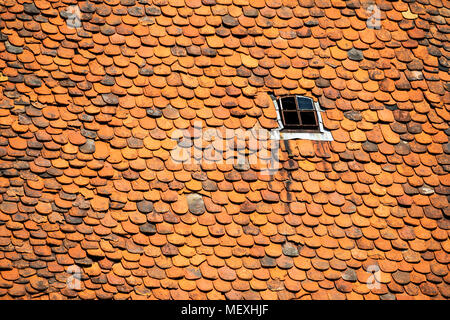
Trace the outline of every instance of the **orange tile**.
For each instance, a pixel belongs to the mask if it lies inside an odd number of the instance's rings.
[[[0,62],[4,92],[15,92],[14,101],[5,93],[1,103],[0,121],[4,130],[0,151],[5,179],[0,180],[3,197],[0,207],[0,244],[6,245],[31,238],[35,256],[46,257],[65,240],[76,243],[47,266],[52,275],[78,260],[93,257],[100,260],[87,270],[84,291],[55,290],[50,296],[64,298],[228,299],[232,298],[313,299],[445,298],[449,295],[441,279],[446,277],[447,234],[441,211],[448,206],[445,190],[446,143],[445,124],[449,117],[435,106],[445,102],[445,85],[449,77],[443,70],[429,71],[440,66],[442,56],[437,48],[420,45],[428,26],[423,21],[409,18],[425,12],[422,7],[409,8],[405,3],[380,4],[384,16],[381,29],[368,29],[364,20],[346,15],[345,1],[318,1],[305,4],[277,1],[225,1],[220,7],[212,0],[175,1],[147,8],[125,8],[115,0],[99,6],[94,16],[106,22],[99,32],[78,39],[75,31],[55,20],[15,22],[18,15],[30,9],[25,6],[7,6],[1,16],[11,31]],[[324,126],[332,133],[333,141],[316,143],[309,140],[295,140],[281,144],[280,169],[270,177],[261,173],[263,166],[250,164],[249,170],[232,163],[170,163],[170,151],[178,145],[172,134],[181,135],[200,119],[209,128],[249,129],[259,125],[267,129],[277,128],[276,111],[265,91],[268,87],[277,96],[295,94],[320,97]],[[47,293],[51,285],[31,268],[16,270],[22,248],[0,255],[1,276],[6,283],[0,295],[30,299],[37,292]],[[365,269],[376,255],[382,272],[396,277],[383,279],[383,287],[372,292],[365,286],[339,278],[348,267],[355,269],[360,283],[368,277]],[[205,212],[194,216],[183,194],[185,190],[203,195]],[[34,212],[53,225],[49,226],[33,220],[21,221],[20,216]],[[91,280],[103,270],[110,270],[101,289]],[[40,1],[31,9],[48,13],[51,4]],[[31,277],[27,287],[19,284],[21,274]],[[103,237],[121,236],[106,246]],[[75,40],[70,46],[60,45],[68,37]],[[34,31],[42,32],[40,37],[29,38]],[[439,4],[431,3],[430,8],[440,9]],[[308,14],[319,19],[317,25]]]

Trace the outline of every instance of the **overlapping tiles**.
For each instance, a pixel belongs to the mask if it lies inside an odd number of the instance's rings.
[[[449,299],[448,189],[449,185],[449,127],[448,58],[449,8],[440,0],[376,2],[380,12],[380,29],[367,28],[369,2],[360,1],[134,0],[87,1],[79,4],[82,27],[72,28],[66,24],[74,1],[33,1],[5,0],[0,7],[0,196],[0,298],[5,299]],[[170,153],[177,145],[176,134],[193,137],[196,123],[206,128],[230,129],[277,128],[276,114],[267,92],[277,95],[303,94],[321,102],[325,127],[333,133],[333,142],[287,141],[280,144],[281,169],[271,176],[263,175],[261,166],[222,162],[181,164],[173,161]],[[79,287],[68,287],[68,279],[79,280]],[[374,288],[366,285],[378,271]],[[250,151],[244,142],[235,152]]]

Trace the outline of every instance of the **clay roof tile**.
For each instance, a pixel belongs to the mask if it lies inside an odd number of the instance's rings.
[[[8,297],[32,298],[40,292],[63,298],[281,299],[306,298],[341,299],[448,298],[447,280],[447,167],[448,163],[446,98],[445,23],[444,5],[439,1],[429,3],[379,2],[381,28],[368,28],[369,13],[359,1],[226,1],[218,5],[215,0],[155,1],[153,5],[132,5],[133,1],[112,0],[100,5],[78,4],[83,16],[82,27],[75,30],[66,24],[66,15],[44,1],[6,7],[0,15],[9,29],[0,56],[0,85],[4,90],[1,102],[0,166],[5,179],[1,180],[0,243],[8,245],[12,236],[21,239],[33,238],[30,268],[18,270],[21,248],[0,256],[0,275],[8,283],[0,293]],[[334,141],[291,140],[280,143],[280,169],[267,175],[263,163],[176,162],[170,157],[173,148],[202,152],[212,146],[227,161],[259,151],[241,139],[231,150],[220,141],[227,131],[259,127],[269,130],[277,128],[277,113],[266,92],[279,96],[299,94],[314,98],[326,111],[321,113],[324,126],[330,131]],[[87,277],[82,280],[87,289],[78,291],[62,290],[46,279],[74,263],[81,266]],[[381,287],[371,291],[365,286],[374,257],[383,274]],[[59,223],[53,226],[21,220],[20,215],[33,213]],[[66,242],[70,244],[52,261],[36,262]],[[214,141],[199,140],[199,120],[204,130],[214,128]],[[29,286],[20,283],[20,275],[30,275]],[[47,265],[48,276],[37,273]],[[40,12],[50,19],[36,18]]]

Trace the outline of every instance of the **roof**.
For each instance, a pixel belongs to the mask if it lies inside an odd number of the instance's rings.
[[[450,295],[449,256],[449,96],[449,2],[437,0],[402,1],[276,0],[130,0],[80,1],[47,1],[3,0],[0,9],[0,299],[426,299],[448,299]],[[181,136],[192,137],[196,123],[204,129],[216,129],[204,148],[225,130],[277,129],[276,112],[268,93],[278,96],[297,94],[313,98],[321,107],[324,126],[333,135],[333,141],[282,140],[277,151],[281,168],[265,175],[263,165],[228,162],[176,163],[171,156]],[[255,152],[246,143],[237,145],[233,155]]]

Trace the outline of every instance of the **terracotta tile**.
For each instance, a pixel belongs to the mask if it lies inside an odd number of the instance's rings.
[[[0,189],[4,189],[0,217],[6,227],[0,228],[1,244],[9,245],[11,236],[24,241],[31,236],[35,256],[46,257],[66,239],[76,243],[47,266],[52,274],[82,258],[95,257],[102,260],[89,269],[85,291],[60,290],[50,295],[63,298],[254,299],[336,299],[447,298],[448,293],[440,278],[447,277],[446,225],[441,218],[446,206],[446,130],[447,114],[429,105],[442,103],[447,75],[444,71],[431,72],[442,64],[442,51],[421,44],[429,24],[413,17],[425,14],[423,7],[381,3],[383,29],[367,29],[364,19],[352,17],[343,1],[295,3],[233,1],[234,6],[214,6],[214,1],[189,0],[140,9],[121,6],[117,0],[98,6],[94,18],[106,22],[99,32],[83,36],[68,47],[58,45],[76,33],[53,19],[43,22],[27,20],[13,27],[0,62],[5,92],[14,92],[15,102],[3,97],[0,119],[4,132],[0,141],[5,179],[0,181]],[[277,128],[275,109],[262,87],[268,87],[277,97],[295,93],[319,97],[325,127],[332,132],[333,141],[317,143],[306,140],[293,140],[281,147],[281,170],[269,177],[262,175],[259,166],[250,166],[251,170],[228,164],[178,164],[167,161],[178,142],[170,137],[172,131],[188,129],[200,118],[206,126],[249,129],[258,124],[267,129]],[[383,279],[383,287],[372,292],[339,276],[349,267],[357,270],[372,262],[367,253],[386,258],[377,260],[383,273],[396,274],[392,281]],[[36,293],[49,291],[50,284],[30,268],[20,270],[33,280],[31,284],[1,289],[10,297],[30,298]],[[18,280],[14,263],[21,263],[15,251],[0,256],[3,280]],[[183,194],[186,190],[203,195],[205,212],[193,215]],[[34,212],[59,224],[46,227],[8,218]],[[131,244],[96,245],[94,239],[115,235],[128,238]],[[9,27],[23,7],[8,7],[2,16]],[[100,276],[101,269],[110,270],[101,289],[91,279]],[[36,11],[53,11],[47,2],[36,2]],[[182,269],[201,265],[184,279]],[[55,208],[70,210],[64,222]],[[442,40],[439,32],[428,37],[432,44]],[[24,111],[16,113],[9,107],[14,103],[16,108],[25,105]],[[39,29],[43,36],[28,38]],[[9,65],[18,59],[20,66]],[[307,12],[319,21],[317,25]],[[28,156],[34,161],[21,161]],[[143,285],[134,277],[143,278]]]

